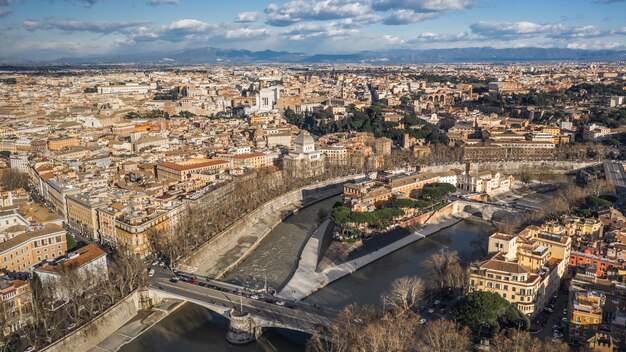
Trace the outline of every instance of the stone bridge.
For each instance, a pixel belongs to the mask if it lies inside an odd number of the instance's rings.
[[[454,202],[453,211],[454,214],[463,214],[463,213],[478,217],[484,220],[500,221],[510,217],[514,216],[520,212],[526,210],[516,206],[505,205],[497,203],[473,200],[458,200]]]
[[[234,344],[245,344],[255,341],[262,333],[265,328],[280,328],[310,333],[317,328],[330,325],[337,315],[336,311],[302,303],[280,301],[273,298],[259,297],[251,298],[252,293],[236,292],[208,287],[181,281],[173,282],[163,276],[159,278],[152,278],[149,293],[150,299],[154,302],[158,302],[164,299],[172,299],[190,302],[208,309],[229,319],[229,330],[226,337],[228,341]]]

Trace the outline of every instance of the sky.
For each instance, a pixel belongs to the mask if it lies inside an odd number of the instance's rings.
[[[350,53],[367,50],[481,47],[489,46],[498,48],[547,47],[586,49],[626,49],[626,0],[281,0],[0,0],[0,58],[16,58],[34,60],[112,55],[151,52],[166,52],[189,48],[208,47],[259,50],[280,50],[310,54],[327,53]]]

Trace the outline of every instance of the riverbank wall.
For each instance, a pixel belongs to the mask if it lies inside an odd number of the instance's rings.
[[[116,331],[136,316],[140,309],[148,307],[144,307],[146,292],[137,290],[121,301],[115,304],[90,322],[86,324],[45,348],[43,352],[83,352],[91,349]]]
[[[366,176],[362,174],[337,178],[306,186],[284,194],[265,203],[243,217],[234,224],[203,245],[182,263],[185,271],[194,272],[208,276],[219,278],[242,262],[276,226],[295,211],[301,208],[341,193],[343,189],[343,183]]]
[[[500,162],[484,162],[471,164],[476,171],[491,170],[506,173],[515,174],[523,172],[527,172],[541,174],[565,174],[571,171],[591,166],[600,163],[595,161],[574,162],[564,161],[502,161]],[[465,163],[449,163],[451,164],[431,165],[424,165],[421,170],[423,172],[442,172],[456,169],[461,170],[465,169]]]

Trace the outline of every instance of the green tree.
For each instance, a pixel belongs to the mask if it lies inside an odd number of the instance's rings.
[[[512,328],[526,330],[530,327],[530,322],[527,316],[522,313],[497,293],[477,291],[468,293],[455,307],[454,312],[456,319],[461,323],[468,326],[473,329],[478,330],[482,328],[486,328],[494,333],[504,329],[508,329]]]
[[[68,233],[69,234],[66,234],[67,243],[67,247],[68,251],[69,251],[75,248],[77,244],[75,240],[72,235]]]

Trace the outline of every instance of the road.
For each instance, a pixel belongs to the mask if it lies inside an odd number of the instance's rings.
[[[285,306],[276,305],[277,300],[270,296],[265,296],[258,299],[249,298],[254,292],[245,292],[208,286],[213,284],[208,282],[195,280],[188,282],[183,281],[173,282],[169,280],[173,274],[167,270],[154,266],[155,272],[154,276],[149,279],[152,289],[162,290],[168,293],[211,305],[223,307],[227,309],[241,309],[245,312],[249,312],[253,316],[271,322],[273,326],[289,328],[295,328],[305,331],[310,331],[319,326],[329,326],[334,320],[338,312],[306,304],[285,301]]]

